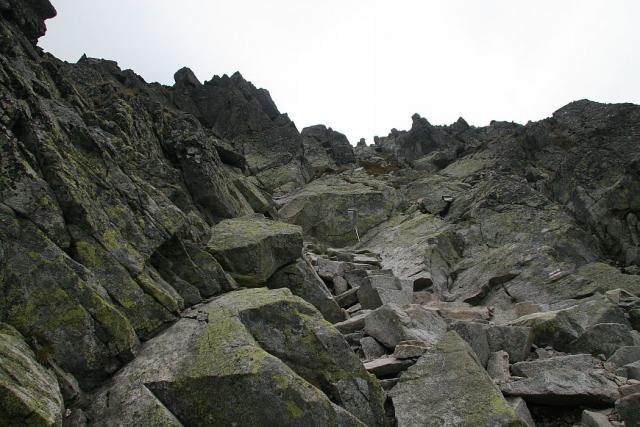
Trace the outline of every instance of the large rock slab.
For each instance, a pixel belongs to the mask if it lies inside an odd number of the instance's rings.
[[[435,344],[446,331],[446,323],[440,315],[419,305],[410,305],[404,309],[392,303],[380,307],[367,315],[364,320],[364,331],[391,350],[399,343],[403,341],[416,340]]]
[[[285,287],[291,290],[293,294],[302,298],[316,307],[329,322],[336,323],[346,320],[346,316],[333,297],[331,293],[325,284],[312,267],[305,259],[301,258],[294,263],[282,268],[272,275],[267,282],[268,288],[275,289]]]
[[[125,419],[132,424],[144,424],[154,419],[154,425],[182,425],[295,426],[384,425],[382,392],[378,382],[369,375],[337,330],[324,320],[314,307],[295,296],[287,289],[250,289],[226,294],[190,313],[162,334],[146,343],[139,356],[116,375],[110,383],[97,395],[88,412],[89,422],[99,426],[113,425]]]
[[[365,280],[357,290],[358,299],[363,308],[368,309],[375,309],[385,304],[392,303],[402,307],[411,304],[412,300],[412,293],[410,287],[403,286],[402,281],[393,276],[379,275],[372,275]]]
[[[504,395],[523,397],[528,403],[547,405],[573,406],[586,405],[611,405],[619,396],[617,384],[611,379],[611,375],[604,370],[601,362],[587,354],[560,356],[535,361],[514,363],[511,368],[512,375],[523,378],[500,385]]]
[[[624,311],[614,304],[606,297],[602,295],[597,295],[585,301],[569,301],[565,303],[569,307],[548,311],[535,313],[521,317],[509,323],[513,325],[527,326],[532,328],[534,337],[534,343],[539,346],[551,346],[562,351],[568,351],[572,342],[580,337],[589,327],[602,323],[617,323],[621,325],[630,326],[625,317]]]
[[[302,230],[296,226],[270,220],[260,215],[237,218],[223,221],[212,228],[212,236],[207,247],[209,252],[213,254],[227,272],[240,284],[247,286],[261,286],[279,268],[294,261],[302,255]]]
[[[618,348],[629,346],[636,346],[640,345],[640,333],[632,330],[629,326],[617,323],[599,323],[586,329],[583,334],[569,345],[569,350],[573,353],[590,353],[594,355],[598,355],[602,354],[606,357],[613,355]]]
[[[428,350],[415,364],[402,374],[398,383],[389,393],[394,405],[399,427],[416,426],[510,426],[521,425],[516,414],[493,383],[491,379],[480,365],[469,345],[452,331],[444,335],[434,348]]]
[[[61,426],[64,407],[62,397],[56,376],[37,362],[35,354],[24,341],[19,332],[7,324],[0,323],[0,425],[7,426]]]
[[[313,181],[301,189],[277,201],[280,205],[279,214],[281,218],[288,222],[299,225],[303,228],[305,235],[315,238],[322,242],[336,246],[345,246],[358,242],[358,236],[354,224],[360,236],[390,217],[399,203],[400,198],[395,189],[383,182],[365,175],[361,177],[350,176],[348,180],[337,176],[329,176]],[[357,209],[357,218],[350,217],[349,209]]]

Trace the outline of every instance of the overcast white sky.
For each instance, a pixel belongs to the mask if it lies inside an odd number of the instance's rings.
[[[448,124],[462,116],[473,125],[486,125],[491,119],[521,121],[542,119],[570,101],[585,98],[603,102],[640,102],[640,0],[482,0],[394,0],[52,0],[59,16],[48,22],[49,31],[39,45],[62,59],[75,63],[82,54],[116,60],[123,69],[131,68],[146,79],[172,85],[174,71],[188,65],[202,81],[238,70],[257,86],[268,89],[282,113],[286,111],[300,129],[320,122],[345,133],[353,144],[362,136],[371,144],[373,135],[386,135],[391,128],[407,129],[416,111],[434,124]]]

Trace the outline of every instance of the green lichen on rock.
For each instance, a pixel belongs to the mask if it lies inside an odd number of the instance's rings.
[[[269,220],[260,215],[225,220],[221,222],[212,228],[212,236],[207,246],[208,250],[220,263],[225,270],[240,284],[246,286],[261,286],[279,268],[294,261],[302,255],[302,230],[295,225]]]
[[[40,427],[61,426],[64,407],[62,397],[55,375],[37,362],[34,354],[24,341],[22,336],[13,327],[0,322],[0,424],[9,427],[27,426]]]
[[[154,414],[163,406],[184,423],[199,425],[281,425],[285,426],[308,425],[316,426],[333,425],[385,425],[382,392],[378,383],[372,380],[337,330],[324,320],[313,306],[292,295],[288,289],[270,290],[260,288],[231,292],[221,296],[194,311],[159,336],[149,341],[138,357],[114,377],[111,388],[98,394],[89,411],[90,421],[96,425],[104,425],[123,416],[131,417],[132,421],[144,419],[146,411]],[[135,395],[144,401],[144,405],[129,405]],[[144,393],[145,387],[153,392],[156,402]],[[331,401],[326,394],[331,389]]]
[[[280,201],[279,215],[288,222],[299,225],[303,228],[305,234],[316,239],[321,242],[341,246],[346,246],[358,242],[354,224],[361,236],[377,225],[390,218],[400,203],[402,197],[391,187],[382,182],[367,176],[350,179],[343,179],[333,176],[328,176],[314,181]],[[349,209],[357,209],[357,222],[353,222],[349,215]]]
[[[473,351],[466,342],[452,331],[444,335],[434,348],[428,350],[416,363],[401,375],[398,385],[392,389],[390,395],[393,401],[399,426],[452,426],[456,425],[475,426],[524,426],[487,373],[480,365]]]

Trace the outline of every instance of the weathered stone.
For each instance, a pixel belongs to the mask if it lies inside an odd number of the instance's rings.
[[[316,307],[329,322],[336,323],[345,320],[346,316],[339,306],[322,280],[316,273],[312,267],[305,259],[301,258],[295,262],[278,270],[268,279],[267,284],[268,288],[275,289],[285,287],[291,290],[293,294],[302,298]]]
[[[335,297],[336,301],[340,307],[347,307],[351,306],[359,302],[358,296],[357,289],[351,289]]]
[[[25,342],[19,332],[7,324],[0,323],[0,424],[8,426],[26,425],[31,426],[61,426],[64,406],[62,396],[55,375],[37,362],[36,356]]]
[[[364,264],[368,264],[372,266],[380,268],[380,259],[374,256],[362,254],[356,254],[353,259],[353,262],[356,263]]]
[[[509,362],[509,356],[507,352],[501,350],[496,352],[491,353],[488,359],[487,364],[487,372],[494,382],[499,384],[502,383],[506,383],[510,379]]]
[[[398,359],[402,359],[417,358],[423,355],[430,347],[430,345],[422,341],[412,340],[414,341],[403,341],[397,344],[392,355],[394,357]]]
[[[399,204],[400,200],[396,190],[381,181],[376,180],[365,174],[359,180],[352,177],[347,181],[335,176],[326,176],[312,182],[303,188],[279,200],[281,206],[278,212],[281,218],[291,223],[302,226],[304,234],[329,244],[343,247],[358,242],[356,228],[361,236],[371,229],[389,218]],[[357,209],[357,219],[355,225],[349,215],[349,209]]]
[[[524,360],[530,352],[533,341],[533,336],[531,328],[526,327],[489,325],[487,328],[487,339],[489,346],[489,351],[494,352],[503,350],[507,352],[512,363],[518,362]]]
[[[635,361],[635,362],[627,364],[621,367],[616,370],[616,374],[625,378],[635,380],[640,380],[640,361]]]
[[[601,323],[589,327],[574,341],[569,344],[568,351],[576,353],[590,353],[596,355],[603,354],[607,357],[611,356],[618,348],[626,346],[636,346],[640,345],[640,334],[632,330],[626,325],[615,323]]]
[[[334,277],[339,276],[344,276],[346,269],[345,262],[341,261],[330,260],[325,258],[319,257],[317,261],[317,271],[320,277],[327,280],[333,280]]]
[[[349,286],[347,281],[346,280],[346,279],[341,276],[335,276],[332,281],[333,283],[333,288],[335,295],[339,295],[349,290]]]
[[[364,366],[367,371],[379,377],[394,376],[405,370],[415,362],[408,360],[397,359],[394,357],[390,356],[376,359],[365,363]]]
[[[280,113],[266,90],[258,89],[236,72],[231,76],[216,76],[202,85],[176,85],[171,92],[171,99],[179,108],[192,114],[207,128],[211,129],[226,140],[245,157],[248,169],[268,191],[276,193],[286,192],[307,182],[312,177],[312,169],[303,155],[304,149],[301,135],[287,115]]]
[[[531,327],[534,335],[533,342],[539,346],[551,346],[559,350],[565,351],[569,350],[570,344],[577,339],[591,326],[601,323],[618,323],[622,325],[629,325],[624,316],[624,312],[604,296],[596,296],[590,300],[573,304],[570,307],[558,310],[536,313],[519,318],[509,324]]]
[[[640,382],[633,384],[628,384],[622,385],[619,389],[621,397],[624,397],[632,394],[639,393],[640,393]]]
[[[448,324],[448,329],[454,331],[470,345],[478,358],[482,366],[486,366],[489,357],[490,351],[486,329],[486,325],[481,323],[462,321],[455,321]]]
[[[410,305],[404,309],[394,304],[387,304],[375,310],[366,316],[364,329],[367,334],[373,337],[388,348],[393,349],[399,343],[403,341],[416,340],[422,341],[428,343],[435,343],[446,331],[446,323],[439,315],[423,308],[417,305]]]
[[[132,424],[145,423],[151,420],[160,425],[292,425],[383,425],[382,393],[377,382],[371,379],[339,333],[325,321],[314,307],[284,289],[272,290],[253,289],[228,293],[198,309],[207,319],[184,318],[159,336],[149,341],[138,357],[115,376],[108,386],[96,396],[87,415],[92,425],[109,425],[125,419]]]
[[[622,398],[615,403],[615,407],[622,420],[625,422],[625,427],[636,427],[640,426],[640,417],[637,415],[640,414],[640,392],[635,394],[629,395]]]
[[[640,308],[638,308],[629,311],[629,320],[634,330],[639,331],[640,331]]]
[[[356,270],[350,271],[345,273],[344,277],[347,282],[351,288],[358,288],[364,284],[367,283],[369,274],[367,270]]]
[[[363,308],[370,309],[375,309],[385,304],[392,303],[402,307],[412,303],[412,299],[411,292],[403,288],[401,281],[394,276],[378,275],[369,276],[367,281],[360,286],[357,291],[359,300]]]
[[[608,413],[612,412],[609,410],[601,412],[593,410],[583,410],[581,419],[582,423],[585,427],[614,427],[609,420]]]
[[[360,344],[362,351],[364,355],[364,360],[370,361],[376,359],[380,358],[387,355],[387,350],[379,343],[375,339],[371,337],[365,337],[360,340]]]
[[[509,396],[519,396],[523,398],[529,403],[547,405],[564,405],[568,406],[587,405],[605,405],[612,404],[618,397],[617,384],[607,376],[600,362],[588,355],[569,355],[528,362],[520,362],[512,365],[511,372],[514,377],[524,377],[501,385],[502,392]]]
[[[471,348],[454,331],[444,334],[435,347],[426,352],[415,364],[402,374],[398,383],[389,393],[394,405],[399,427],[412,426],[487,426],[518,425],[518,417],[484,370],[479,364]]]
[[[355,156],[350,143],[344,135],[322,125],[315,125],[303,129],[301,133],[303,140],[305,158],[309,161],[317,178],[326,172],[335,171],[349,164],[355,163]]]
[[[365,325],[365,320],[371,312],[370,310],[363,310],[363,311],[352,317],[344,321],[337,323],[334,325],[341,333],[346,334],[354,332],[360,330],[364,329]]]
[[[536,424],[532,416],[526,403],[523,398],[517,397],[506,397],[507,403],[513,408],[521,423],[528,427],[536,427]]]
[[[615,367],[620,367],[636,361],[640,360],[640,346],[624,346],[619,348],[607,359],[607,363],[611,364]]]
[[[302,255],[302,235],[299,227],[266,219],[262,216],[252,216],[225,220],[213,227],[211,239],[208,244],[207,248],[238,283],[247,286],[261,286],[279,268],[294,261]]]

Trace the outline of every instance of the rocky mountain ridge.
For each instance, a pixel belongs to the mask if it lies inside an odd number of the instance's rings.
[[[267,91],[256,88],[238,73],[201,83],[187,67],[176,72],[174,87],[147,83],[131,70],[121,70],[115,62],[84,57],[74,65],[59,60],[35,46],[55,12],[48,0],[0,0],[0,425],[365,425],[369,426],[638,425],[640,409],[640,148],[640,107],[632,104],[601,104],[585,100],[568,104],[543,121],[523,125],[499,122],[477,129],[461,119],[449,126],[435,126],[414,114],[412,127],[352,148],[344,135],[321,124],[298,131],[293,122],[276,108]]]

